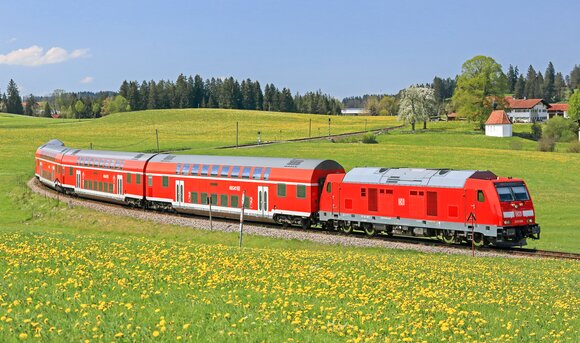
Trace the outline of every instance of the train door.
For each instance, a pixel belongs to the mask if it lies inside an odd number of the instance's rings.
[[[258,211],[260,216],[265,217],[269,216],[268,201],[269,203],[268,191],[268,187],[264,186],[258,186]]]
[[[81,172],[82,171],[78,170],[76,172],[76,180],[75,187],[78,189],[82,188],[81,187]]]
[[[339,184],[330,182],[328,182],[327,185],[327,192],[331,193],[332,212],[333,216],[335,214],[340,214],[340,189]]]
[[[123,177],[122,175],[118,175],[117,178],[117,195],[122,196],[123,194]]]
[[[182,180],[177,180],[175,184],[175,201],[179,207],[181,205],[184,203],[184,181]]]

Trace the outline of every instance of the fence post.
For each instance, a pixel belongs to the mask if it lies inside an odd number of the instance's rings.
[[[242,248],[243,236],[243,223],[244,215],[245,201],[245,197],[246,191],[244,190],[242,194],[241,209],[240,219],[239,234],[239,247]]]

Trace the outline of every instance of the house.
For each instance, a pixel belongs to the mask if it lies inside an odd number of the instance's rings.
[[[447,121],[453,121],[457,120],[457,116],[456,112],[452,112],[447,115]]]
[[[346,108],[341,110],[341,114],[344,115],[352,116],[367,115],[368,113],[365,108]]]
[[[568,118],[567,112],[568,110],[568,104],[563,104],[559,103],[557,104],[550,104],[550,106],[548,109],[548,114],[550,119],[554,117],[555,116],[563,116],[564,118]]]
[[[507,107],[506,111],[508,116],[512,122],[542,122],[548,120],[548,109],[550,108],[550,104],[542,99],[515,99],[511,97],[506,97]]]
[[[512,123],[504,110],[494,110],[490,115],[488,119],[485,124],[485,132],[486,136],[501,137],[512,137]]]

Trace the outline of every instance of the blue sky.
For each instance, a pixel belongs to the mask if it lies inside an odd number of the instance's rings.
[[[518,65],[524,73],[530,64],[543,72],[550,60],[554,63],[556,70],[568,74],[575,64],[580,64],[580,1],[252,1],[77,1],[47,1],[3,0],[0,4],[0,90],[5,91],[8,80],[13,77],[24,94],[46,95],[56,88],[71,91],[117,90],[122,80],[176,79],[180,72],[189,75],[200,74],[203,78],[232,76],[238,79],[250,78],[301,92],[320,89],[337,97],[383,92],[392,93],[413,83],[430,82],[434,76],[453,76],[460,72],[463,61],[480,54],[491,56],[506,68],[510,64]]]

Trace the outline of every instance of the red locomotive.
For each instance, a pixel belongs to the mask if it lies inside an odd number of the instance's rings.
[[[347,173],[340,164],[332,160],[156,154],[68,149],[60,140],[52,140],[37,149],[35,175],[42,183],[59,191],[85,197],[134,206],[205,215],[211,210],[216,217],[239,217],[244,196],[245,214],[252,220],[297,225],[307,228],[318,224],[330,229],[339,229],[346,233],[361,229],[370,236],[382,231],[387,234],[436,237],[447,243],[471,241],[479,245],[488,244],[511,246],[525,245],[527,238],[539,239],[540,227],[536,224],[533,204],[524,181],[520,179],[500,178],[488,171],[467,171],[397,168],[356,168]]]

